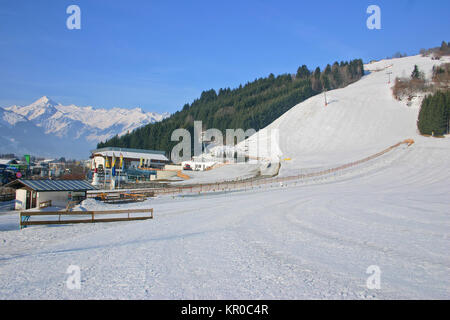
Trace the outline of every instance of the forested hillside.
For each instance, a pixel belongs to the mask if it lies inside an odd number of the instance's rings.
[[[182,109],[161,122],[144,126],[120,137],[116,136],[109,140],[98,144],[99,148],[108,146],[136,148],[164,150],[169,152],[176,143],[169,140],[174,129],[184,128],[193,133],[193,121],[202,121],[204,129],[216,128],[225,133],[225,129],[234,129],[241,128],[245,130],[251,128],[258,130],[268,125],[295,105],[325,90],[330,90],[343,87],[360,79],[364,73],[363,61],[359,59],[350,62],[335,63],[326,67],[322,72],[318,67],[312,72],[304,65],[299,67],[296,74],[284,74],[277,76],[271,74],[267,77],[261,78],[234,89],[227,88],[225,89],[204,91],[201,96],[190,104],[186,104]]]
[[[419,115],[418,124],[419,129],[422,134],[435,135],[440,136],[449,133],[450,117],[450,91],[443,92],[439,91],[432,95],[427,96],[423,101],[421,107]]]

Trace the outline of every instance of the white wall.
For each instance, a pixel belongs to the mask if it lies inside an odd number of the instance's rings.
[[[173,177],[177,175],[177,171],[157,171],[157,180],[166,179]]]
[[[95,161],[95,166],[97,169],[100,164],[105,168],[105,158],[97,156],[92,159],[92,167],[94,167],[93,164]]]
[[[52,201],[52,206],[60,207],[65,208],[69,200],[68,196],[70,192],[64,191],[55,191],[53,192],[38,192],[36,202],[36,208],[39,208],[40,203],[50,200]],[[17,189],[16,191],[15,210],[26,210],[26,199],[27,189]],[[85,192],[71,192],[72,197],[75,196],[85,196]]]
[[[66,191],[58,191],[56,192],[38,192],[37,199],[37,207],[39,208],[40,203],[50,200],[52,201],[52,206],[62,207],[66,207],[66,206],[68,202],[68,192]]]
[[[66,207],[69,200],[68,196],[70,192],[64,191],[56,191],[52,192],[38,192],[37,199],[37,207],[39,208],[40,203],[50,200],[52,201],[52,206],[61,207],[65,208]],[[72,197],[77,196],[83,196],[86,194],[83,192],[71,192]]]
[[[17,189],[16,191],[15,210],[25,210],[26,208],[26,198],[27,190],[23,189]]]
[[[164,170],[175,170],[179,171],[183,169],[183,166],[181,165],[165,165]]]

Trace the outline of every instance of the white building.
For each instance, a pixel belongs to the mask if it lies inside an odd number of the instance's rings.
[[[105,168],[106,160],[111,168],[113,156],[116,158],[116,168],[119,168],[119,162],[120,156],[123,156],[124,166],[125,169],[130,168],[138,168],[142,165],[143,168],[151,168],[162,169],[170,160],[165,156],[165,152],[161,151],[137,149],[111,147],[107,147],[91,151],[91,168],[94,169]]]
[[[217,164],[217,162],[211,161],[197,161],[193,160],[191,161],[184,161],[182,162],[182,166],[184,170],[203,171],[207,170],[211,168],[215,165]]]
[[[39,208],[41,203],[51,201],[51,206],[62,207],[66,207],[69,201],[77,201],[85,199],[87,190],[93,190],[97,189],[86,181],[80,180],[16,180],[5,186],[16,189],[15,210],[25,210],[35,208]]]
[[[15,164],[19,164],[19,162],[15,159],[0,159],[0,165],[4,165],[6,166]]]

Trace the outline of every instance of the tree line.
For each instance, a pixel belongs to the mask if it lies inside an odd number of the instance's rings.
[[[98,144],[98,148],[112,146],[117,147],[162,150],[169,152],[177,142],[171,142],[171,135],[174,130],[180,128],[186,129],[193,135],[193,121],[202,121],[205,130],[209,128],[215,128],[221,130],[224,134],[226,129],[234,129],[241,128],[245,130],[252,128],[258,130],[267,126],[291,108],[301,102],[326,90],[341,88],[360,79],[365,74],[361,58],[347,62],[336,62],[332,65],[327,65],[323,72],[318,66],[314,71],[310,70],[304,65],[298,68],[296,74],[283,74],[276,76],[272,74],[264,78],[260,78],[234,89],[222,88],[217,91],[213,89],[202,92],[200,97],[162,121],[144,126],[122,136],[115,136],[108,140]]]
[[[432,135],[437,136],[441,136],[445,134],[449,134],[450,116],[450,91],[439,91],[431,95],[426,96],[423,101],[421,107],[419,114],[418,121],[418,128],[421,134]]]

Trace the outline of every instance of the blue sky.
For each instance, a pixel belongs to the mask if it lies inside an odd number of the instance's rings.
[[[0,106],[29,104],[44,94],[63,104],[91,105],[95,107],[141,107],[146,111],[173,112],[197,98],[203,90],[237,86],[269,74],[294,73],[299,65],[306,64],[310,69],[337,61],[361,58],[365,61],[391,56],[398,51],[415,54],[422,48],[438,46],[442,40],[450,41],[450,1],[390,0],[303,1],[235,0],[220,1],[78,0],[0,0]],[[380,5],[382,30],[370,30],[366,28],[367,8],[370,4]],[[66,9],[71,3],[81,7],[81,30],[68,30],[66,26],[67,14]]]

